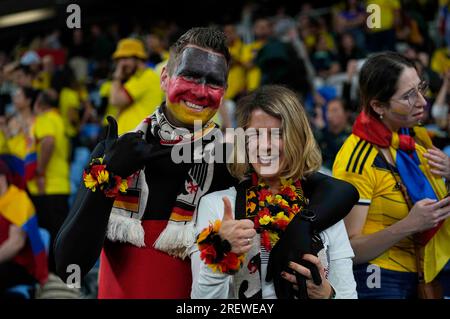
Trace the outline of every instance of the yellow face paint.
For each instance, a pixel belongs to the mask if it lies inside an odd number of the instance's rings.
[[[202,125],[206,124],[210,120],[213,118],[217,111],[217,109],[209,107],[205,108],[201,111],[197,111],[187,106],[184,102],[176,103],[171,103],[168,100],[167,106],[174,118],[181,123],[189,126],[193,126],[195,121],[202,121]]]

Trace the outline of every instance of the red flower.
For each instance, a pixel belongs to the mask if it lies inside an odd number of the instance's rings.
[[[270,237],[268,231],[264,230],[261,234],[261,243],[267,251],[269,251],[271,250],[271,246]]]
[[[259,220],[260,217],[259,216],[255,216],[254,221],[254,228],[257,229],[260,227]]]
[[[272,193],[267,189],[264,188],[262,189],[258,192],[258,201],[265,201],[267,196],[272,195]]]
[[[90,173],[96,178],[98,175],[100,171],[106,170],[106,165],[93,165],[90,169]]]
[[[271,214],[268,208],[266,207],[264,208],[263,209],[259,211],[258,216],[258,218],[261,218],[267,215],[267,216],[271,216]]]
[[[283,220],[278,220],[274,222],[275,226],[279,229],[284,231],[289,223],[289,221]]]
[[[295,199],[296,195],[296,194],[292,189],[292,188],[288,186],[284,186],[286,187],[283,187],[280,193],[282,195],[288,196],[291,200]]]
[[[109,182],[111,183],[107,186],[111,185],[111,187],[105,190],[105,195],[108,197],[113,197],[117,196],[118,193],[121,185],[121,180],[122,180],[119,176],[115,175],[113,176],[114,180],[112,181]]]
[[[203,260],[204,260],[205,264],[212,264],[214,263],[217,256],[216,250],[212,244],[209,244],[204,247],[199,247],[201,252],[200,258]]]
[[[239,268],[240,264],[240,260],[238,258],[237,254],[233,253],[228,253],[224,258],[221,263],[221,271],[224,273],[233,272],[235,272],[240,269]]]

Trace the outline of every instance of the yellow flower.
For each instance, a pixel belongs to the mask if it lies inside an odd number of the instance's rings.
[[[289,221],[289,218],[283,213],[285,212],[279,212],[274,218],[275,221],[282,220]]]
[[[268,195],[267,197],[266,195],[266,199],[267,203],[272,204],[273,200],[273,199],[272,195]]]
[[[214,232],[218,233],[221,226],[221,221],[222,220],[219,219],[215,220],[215,221],[213,225],[213,232]]]
[[[264,207],[265,205],[264,201],[259,201],[259,206]]]
[[[248,202],[247,204],[247,208],[251,210],[250,211],[251,213],[254,212],[255,208],[256,210],[256,204],[252,202]]]
[[[109,180],[109,172],[105,170],[100,170],[102,171],[99,171],[97,178],[99,184],[107,183]]]
[[[293,182],[292,179],[288,179],[286,180],[285,178],[281,178],[281,184],[284,186],[291,186]]]
[[[126,179],[122,179],[121,183],[119,187],[119,191],[123,193],[125,193],[127,191],[128,187],[128,181]]]
[[[210,229],[212,226],[212,225],[208,227],[207,227],[204,229],[202,231],[199,235],[197,239],[197,243],[200,243],[204,241],[210,233]]]
[[[284,206],[289,206],[288,202],[286,200],[282,199],[281,199],[279,203]]]
[[[247,196],[247,200],[251,199],[255,197],[256,197],[256,195],[254,191],[250,191],[248,195]]]
[[[86,188],[90,189],[95,192],[96,187],[98,184],[97,180],[95,180],[91,174],[86,174],[84,178],[84,183],[86,187]]]
[[[266,225],[272,222],[273,220],[271,216],[266,215],[259,219],[260,226],[261,225]]]
[[[279,239],[278,233],[274,232],[269,232],[269,235],[270,241],[272,245],[272,247],[274,246]]]

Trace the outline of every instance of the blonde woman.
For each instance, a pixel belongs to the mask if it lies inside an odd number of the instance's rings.
[[[352,272],[352,260],[353,254],[342,219],[336,223],[335,217],[343,218],[357,200],[356,190],[347,183],[333,180],[335,189],[339,189],[339,196],[328,196],[334,192],[320,195],[308,193],[308,181],[316,176],[321,163],[321,155],[313,136],[304,110],[293,92],[281,86],[264,86],[239,101],[237,112],[238,125],[246,131],[246,163],[233,162],[229,166],[230,172],[241,181],[238,186],[204,196],[200,202],[197,213],[196,228],[198,235],[197,245],[191,255],[193,282],[191,298],[356,298],[356,286]],[[313,204],[313,199],[321,204]]]

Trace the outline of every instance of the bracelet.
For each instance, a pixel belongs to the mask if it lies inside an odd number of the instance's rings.
[[[200,257],[208,267],[210,267],[214,272],[219,271],[223,273],[232,274],[236,273],[242,266],[244,261],[245,255],[241,255],[231,252],[231,245],[227,240],[223,240],[218,233],[221,225],[221,220],[217,220],[204,229],[197,237],[197,242],[200,253]]]
[[[126,193],[128,188],[129,180],[130,178],[123,179],[119,176],[114,174],[106,169],[106,165],[103,164],[103,158],[94,158],[90,163],[88,168],[84,170],[83,175],[84,186],[94,192],[99,189],[105,193],[106,197],[115,198],[119,193]]]

